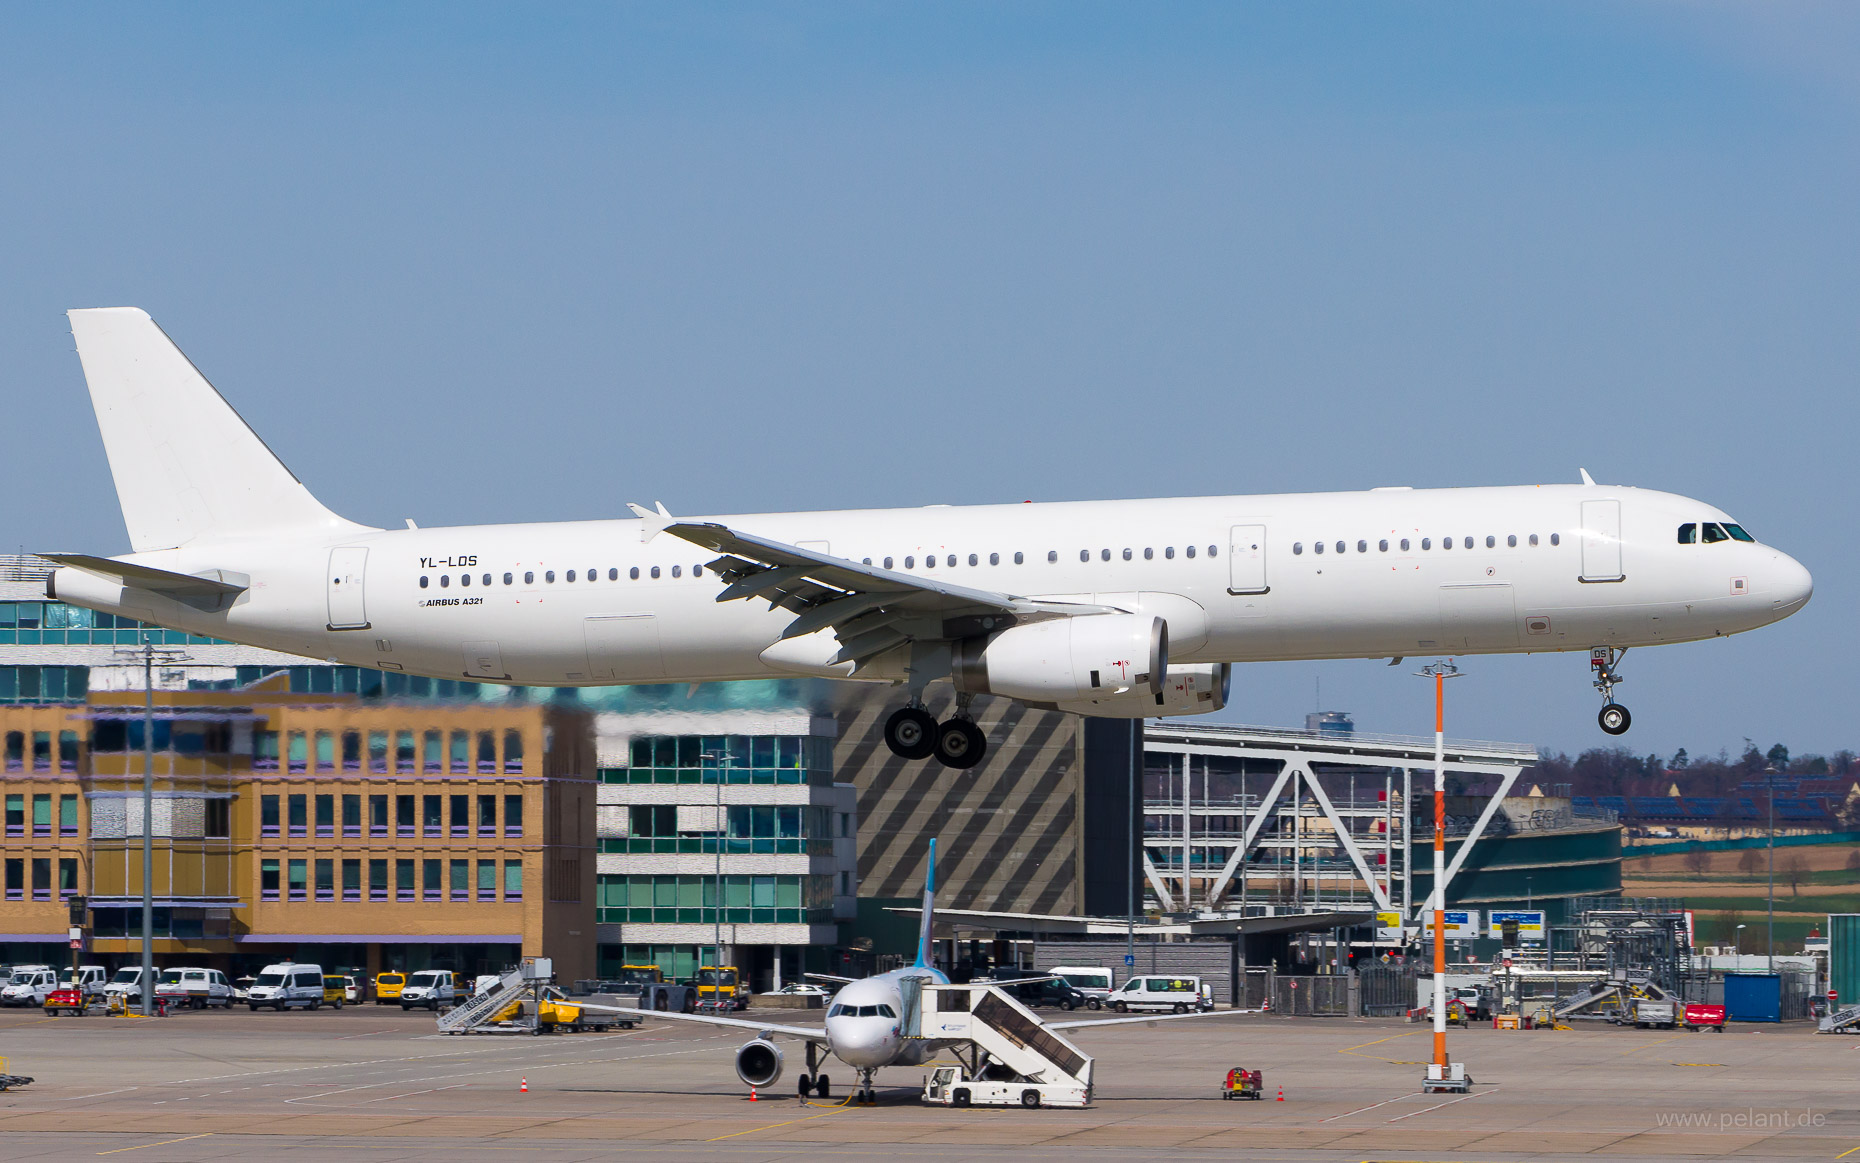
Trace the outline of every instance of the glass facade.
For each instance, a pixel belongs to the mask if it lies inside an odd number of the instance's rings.
[[[725,805],[726,832],[722,839],[724,853],[832,855],[832,810],[822,806]],[[720,839],[714,831],[679,832],[675,807],[638,805],[628,808],[629,836],[600,840],[601,853],[715,853]]]
[[[82,666],[0,666],[0,704],[83,702],[88,694],[89,668]]]
[[[605,768],[600,771],[601,782],[644,784],[709,784],[721,781],[732,784],[832,784],[832,739],[814,736],[643,736],[632,739],[628,768]]]
[[[832,923],[833,885],[831,876],[760,876],[728,875],[722,876],[723,904],[721,919],[716,917],[717,877],[700,875],[626,875],[604,874],[597,876],[597,921],[604,923],[715,923]]]

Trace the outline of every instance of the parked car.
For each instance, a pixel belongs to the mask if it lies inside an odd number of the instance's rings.
[[[440,970],[424,970],[413,973],[399,993],[399,1001],[404,1011],[419,1005],[435,1011],[442,1006],[451,1006],[458,997],[454,974],[450,971]]]
[[[159,971],[155,988],[156,997],[164,999],[172,1006],[185,1006],[195,1009],[203,1009],[212,1006],[224,1008],[230,1006],[233,1000],[231,984],[220,970],[195,967],[177,967]]]
[[[248,1000],[250,987],[254,984],[256,979],[251,975],[245,975],[233,980],[232,985],[232,997],[237,1002],[243,1002]]]
[[[48,965],[25,965],[16,967],[6,984],[0,988],[0,1005],[43,1007],[47,994],[57,987],[56,973]]]
[[[267,1006],[278,1011],[294,1008],[317,1009],[322,1005],[325,994],[321,967],[313,964],[283,962],[263,967],[248,992],[247,1003],[252,1012]]]
[[[816,984],[804,982],[791,982],[782,986],[779,990],[775,991],[777,995],[797,995],[827,997],[831,996],[832,992],[826,988]]]
[[[345,1005],[347,989],[346,979],[340,976],[332,975],[326,975],[322,978],[323,986],[322,1003],[330,1005],[339,1010]]]
[[[1139,1009],[1167,1009],[1177,1013],[1186,1013],[1203,1007],[1203,992],[1200,980],[1197,976],[1176,976],[1145,975],[1131,977],[1124,985],[1110,994],[1110,1006],[1121,1013]]]
[[[362,1000],[363,988],[359,979],[351,975],[344,975],[342,979],[344,983],[344,1000],[350,1004],[361,1004]]]
[[[1089,1006],[1092,1000],[1082,991],[1062,980],[1048,979],[1021,983],[1004,982],[1000,986],[1027,1007],[1055,1006],[1067,1011]]]
[[[407,981],[407,974],[399,972],[382,972],[377,974],[374,983],[374,1004],[380,1005],[397,1002]]]
[[[1114,986],[1114,977],[1112,971],[1105,967],[1069,966],[1057,966],[1048,971],[1061,977],[1092,1000],[1091,1008],[1100,1008],[1109,996]]]

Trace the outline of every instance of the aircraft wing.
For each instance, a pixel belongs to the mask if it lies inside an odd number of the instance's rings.
[[[1193,1012],[1186,1014],[1158,1014],[1091,1020],[1091,1019],[1043,1023],[1048,1029],[1077,1029],[1091,1027],[1192,1019],[1257,1013],[1261,1011],[1244,1009],[1220,1010]]]
[[[802,975],[809,979],[841,985],[849,984],[858,979],[816,972],[806,972]]]
[[[798,615],[783,632],[784,640],[830,628],[842,646],[833,663],[861,664],[907,641],[967,638],[1020,623],[1069,616],[1118,612],[1103,605],[1049,601],[964,586],[934,578],[904,574],[746,533],[713,523],[672,522],[663,531],[722,555],[706,566],[729,583],[717,597],[718,602],[759,597]]]
[[[677,1011],[642,1010],[635,1011],[644,1017],[660,1018],[748,1030],[763,1034],[789,1036],[825,1045],[828,1041],[825,1029],[784,1025],[704,1014],[689,1014]]]

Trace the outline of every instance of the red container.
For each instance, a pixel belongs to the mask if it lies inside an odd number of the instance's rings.
[[[1711,1028],[1718,1032],[1724,1031],[1726,1009],[1723,1005],[1686,1004],[1683,1011],[1683,1022],[1687,1029],[1694,1031],[1705,1028]]]

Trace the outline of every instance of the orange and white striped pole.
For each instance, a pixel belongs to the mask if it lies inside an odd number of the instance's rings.
[[[1448,673],[1437,665],[1434,669],[1436,704],[1433,874],[1434,914],[1434,958],[1433,1041],[1434,1061],[1442,1078],[1446,1077],[1448,1065],[1446,1049],[1446,1011],[1444,919],[1444,853],[1445,809],[1444,780],[1444,683]]]

